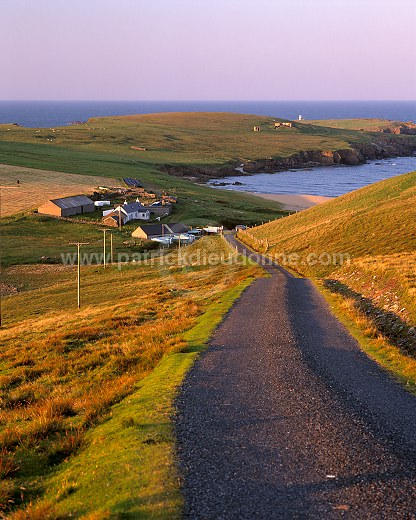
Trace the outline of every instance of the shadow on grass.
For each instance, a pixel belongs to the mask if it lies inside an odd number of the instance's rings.
[[[324,282],[324,286],[332,292],[340,294],[347,298],[353,299],[355,308],[365,315],[374,325],[379,333],[386,337],[392,344],[400,349],[405,354],[416,358],[416,333],[415,328],[408,324],[404,320],[394,313],[380,308],[374,305],[371,299],[365,297],[361,294],[354,291],[351,288],[337,280],[327,279]]]

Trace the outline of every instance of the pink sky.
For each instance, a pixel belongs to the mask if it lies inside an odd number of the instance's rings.
[[[128,99],[133,100],[234,99],[238,100],[321,99],[416,99],[415,33],[416,15],[416,0],[0,0],[0,99]]]

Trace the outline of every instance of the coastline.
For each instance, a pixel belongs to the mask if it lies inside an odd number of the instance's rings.
[[[282,209],[289,211],[299,211],[304,210],[333,199],[335,197],[322,196],[303,194],[276,194],[252,192],[243,192],[245,193],[266,199],[274,201],[280,204]]]

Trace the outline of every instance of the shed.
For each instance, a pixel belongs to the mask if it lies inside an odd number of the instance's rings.
[[[187,225],[180,223],[171,223],[169,224],[155,223],[153,224],[148,224],[142,225],[137,228],[133,231],[132,236],[136,238],[140,238],[145,240],[149,240],[155,237],[166,236],[172,236],[177,234],[186,233],[191,229]]]
[[[89,197],[82,195],[53,199],[45,203],[38,208],[38,213],[49,215],[66,217],[86,213],[94,212],[95,208],[94,203]]]

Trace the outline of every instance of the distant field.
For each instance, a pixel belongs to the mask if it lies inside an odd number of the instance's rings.
[[[83,149],[120,154],[136,161],[138,165],[157,166],[162,164],[218,167],[233,163],[279,156],[287,156],[302,150],[333,150],[341,148],[349,148],[352,142],[365,140],[366,136],[354,129],[324,127],[324,123],[318,126],[307,122],[292,128],[281,128],[277,130],[273,128],[276,118],[260,116],[225,113],[163,113],[116,117],[93,118],[84,124],[50,129],[33,129],[0,125],[0,141],[38,144],[43,145],[45,150],[57,146],[79,150]],[[253,126],[260,126],[262,132],[253,132]],[[147,148],[145,152],[131,147]]]
[[[65,196],[81,194],[90,194],[99,184],[115,184],[120,182],[114,179],[97,176],[93,177],[87,175],[73,174],[15,166],[0,164],[0,180],[2,188],[1,199],[1,216],[4,217],[35,208],[42,203],[50,199]],[[16,183],[19,179],[19,185]]]
[[[322,126],[332,128],[354,130],[363,130],[367,132],[379,132],[385,129],[400,125],[402,122],[393,121],[382,119],[336,119],[332,120],[309,120],[304,123],[318,126]]]

